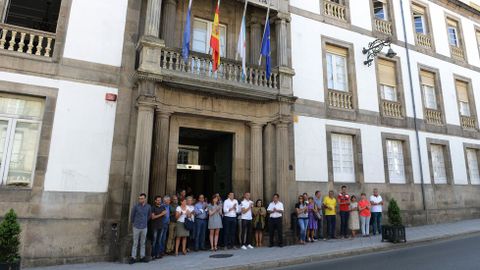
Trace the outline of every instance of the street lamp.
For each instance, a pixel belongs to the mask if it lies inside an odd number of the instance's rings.
[[[371,66],[372,63],[377,54],[381,52],[384,47],[388,45],[389,49],[386,55],[388,58],[392,58],[396,56],[396,54],[391,47],[391,40],[392,39],[388,38],[384,40],[380,39],[377,39],[372,42],[371,41],[368,45],[368,50],[367,48],[363,48],[362,52],[363,54],[367,54],[367,60],[363,62],[365,64],[363,65]]]

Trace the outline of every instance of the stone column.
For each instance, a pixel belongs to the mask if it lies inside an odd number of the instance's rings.
[[[167,172],[169,133],[170,118],[171,112],[162,111],[161,109],[157,108],[155,112],[155,120],[154,141],[152,163],[152,183],[150,189],[150,199],[157,195],[165,195]]]
[[[250,142],[251,146],[250,156],[251,154],[250,163],[250,190],[252,198],[256,199],[263,198],[263,156],[262,145],[263,147],[262,133],[263,125],[258,123],[250,123],[251,137]]]
[[[276,185],[275,181],[276,175],[275,142],[276,142],[275,137],[276,139],[275,127],[272,123],[268,123],[264,130],[264,198],[266,202],[270,201],[272,196],[276,191]]]
[[[276,33],[277,55],[277,60],[278,66],[285,67],[289,66],[288,55],[288,29],[287,24],[290,20],[290,15],[287,13],[278,13],[278,14],[275,20]]]
[[[258,65],[258,59],[259,61],[261,43],[262,35],[262,27],[259,19],[255,17],[252,17],[250,23],[250,44],[249,48],[250,50],[249,54],[250,58],[250,64],[253,65]]]
[[[164,17],[162,27],[162,37],[165,42],[166,46],[171,48],[173,47],[177,47],[180,45],[174,46],[176,45],[174,40],[175,38],[176,15],[177,4],[177,0],[165,0],[164,11],[163,16],[164,14]],[[188,1],[186,1],[186,2],[188,6]]]
[[[152,150],[152,143],[154,119],[154,105],[146,102],[139,102],[137,106],[138,106],[136,133],[133,166],[130,201],[130,209],[135,204],[140,193],[148,193],[149,189],[150,166],[151,166],[150,162]]]
[[[277,192],[280,196],[280,200],[284,203],[284,230],[290,229],[290,217],[291,211],[289,193],[288,189],[289,173],[289,151],[288,128],[288,122],[280,120],[276,124],[276,184]]]
[[[146,13],[145,24],[144,35],[147,36],[152,36],[156,38],[159,38],[160,21],[161,16],[162,4],[162,0],[148,0],[147,3],[147,8]]]

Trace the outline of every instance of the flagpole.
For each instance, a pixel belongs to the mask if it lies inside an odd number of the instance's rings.
[[[245,0],[244,10],[243,13],[242,20],[240,28],[240,32],[239,34],[241,33],[242,29],[242,22],[244,21],[246,14],[247,7],[248,3],[248,0]],[[238,53],[237,51],[235,58],[235,60],[238,60]]]
[[[271,3],[271,0],[269,0],[268,3],[267,13],[265,25],[264,30],[262,37],[262,41],[261,44],[263,44],[263,39],[265,35],[266,30],[266,26],[268,22],[269,24],[269,15]],[[259,67],[261,64],[262,56],[260,53],[259,62]]]

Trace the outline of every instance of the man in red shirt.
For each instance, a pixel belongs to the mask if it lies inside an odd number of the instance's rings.
[[[348,225],[350,200],[350,195],[347,194],[347,186],[343,185],[341,188],[341,191],[337,197],[338,202],[339,206],[341,221],[341,230],[340,232],[341,238],[348,238]]]

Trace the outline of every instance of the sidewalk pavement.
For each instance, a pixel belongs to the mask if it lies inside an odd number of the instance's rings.
[[[164,270],[180,269],[184,270],[189,269],[230,269],[247,270],[271,268],[304,263],[345,256],[350,256],[359,254],[402,247],[416,243],[420,243],[445,238],[480,232],[480,219],[474,219],[450,223],[406,228],[407,243],[396,244],[381,242],[381,236],[377,235],[367,238],[321,241],[304,245],[287,246],[282,248],[259,248],[251,250],[237,250],[219,251],[214,254],[234,254],[228,258],[210,258],[211,252],[193,252],[184,256],[180,255],[177,257],[169,256],[147,263],[137,263],[133,265],[114,263],[97,263],[36,268],[31,270],[110,270],[137,269],[141,270],[158,269]]]

